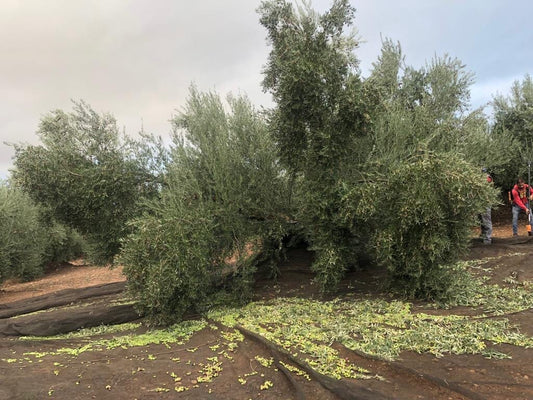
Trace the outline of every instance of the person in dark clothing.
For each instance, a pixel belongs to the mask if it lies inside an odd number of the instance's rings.
[[[491,210],[490,206],[486,208],[485,212],[479,215],[480,223],[481,235],[480,235],[483,240],[483,244],[492,244],[492,225]],[[492,184],[493,180],[492,177],[488,173],[486,168],[483,168],[481,171],[487,174],[487,182]]]

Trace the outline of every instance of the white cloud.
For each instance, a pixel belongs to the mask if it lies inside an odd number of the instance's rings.
[[[201,90],[215,89],[223,95],[230,91],[247,93],[255,105],[270,105],[270,97],[261,91],[261,71],[268,53],[264,31],[255,12],[261,0],[206,0],[199,2],[168,0],[89,0],[85,1],[61,0],[1,0],[0,5],[0,52],[4,55],[0,67],[0,141],[37,141],[35,134],[41,116],[54,109],[71,110],[71,100],[83,99],[99,112],[111,112],[128,132],[135,133],[143,126],[146,131],[166,135],[171,129],[169,118],[184,105],[189,85],[194,82]],[[490,100],[493,90],[505,92],[507,83],[532,71],[533,53],[526,50],[533,39],[529,19],[533,12],[533,1],[521,0],[505,3],[498,0],[440,0],[428,1],[352,0],[356,10],[355,23],[364,42],[357,51],[365,74],[379,53],[381,35],[401,42],[408,65],[421,66],[435,54],[441,55],[446,52],[461,59],[478,77],[472,92],[472,103],[476,105]],[[0,175],[11,163],[12,150],[0,143]],[[315,7],[322,12],[330,5],[330,0],[313,0]]]
[[[510,94],[511,87],[514,81],[519,81],[523,79],[524,75],[520,75],[516,76],[509,76],[492,79],[477,83],[471,88],[471,102],[473,107],[475,108],[487,105],[491,102],[493,97],[497,95],[502,95],[506,96]]]

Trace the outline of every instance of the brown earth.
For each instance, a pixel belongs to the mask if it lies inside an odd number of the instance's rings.
[[[15,301],[39,296],[67,289],[83,288],[103,284],[115,282],[125,281],[126,277],[122,274],[122,266],[114,267],[115,268],[88,265],[82,258],[73,262],[56,265],[42,278],[34,281],[26,282],[19,282],[15,280],[11,280],[6,282],[0,286],[0,304],[10,303]]]
[[[512,359],[488,359],[478,355],[445,355],[439,358],[426,354],[403,352],[399,360],[393,362],[381,360],[351,351],[336,343],[332,344],[342,356],[384,378],[384,380],[331,380],[310,371],[311,381],[287,371],[279,361],[294,365],[298,362],[289,354],[282,353],[261,338],[244,331],[245,339],[235,348],[229,339],[220,333],[227,328],[211,325],[192,335],[190,340],[182,344],[154,344],[101,351],[83,352],[77,356],[66,354],[39,357],[27,353],[36,352],[42,354],[65,347],[80,348],[88,343],[87,339],[21,340],[16,337],[0,337],[0,399],[269,399],[533,399],[533,350],[504,345],[495,348],[511,355]],[[90,313],[112,304],[123,305],[121,292],[111,293],[124,279],[120,268],[93,267],[80,263],[62,265],[36,282],[23,283],[9,282],[0,288],[0,323],[9,321],[13,329],[22,327],[24,317],[28,326],[43,324],[39,313],[28,314],[30,309],[59,304],[52,319],[56,321],[82,312],[75,307],[85,303]],[[504,257],[489,263],[491,281],[502,285],[509,276],[518,281],[533,281],[533,269],[530,261],[533,254],[533,238],[527,236],[524,219],[520,225],[519,237],[511,237],[510,212],[496,217],[494,227],[493,244],[487,247],[474,237],[468,259],[475,259],[521,253],[512,257]],[[266,280],[259,281],[256,288],[256,298],[301,296],[319,298],[319,291],[309,270],[312,255],[302,250],[295,250],[280,267],[282,274],[277,283]],[[349,291],[366,295],[378,295],[381,276],[374,269],[351,274],[341,285],[341,292]],[[507,316],[524,333],[533,336],[532,309]],[[216,356],[221,374],[208,383],[199,378],[213,361]],[[263,367],[255,357],[274,358],[274,367]],[[469,310],[439,310],[440,314],[464,312]],[[11,316],[13,310],[25,309],[22,316]],[[273,384],[267,391],[260,388],[268,380]],[[146,332],[147,327],[138,327],[134,333]],[[81,301],[76,299],[87,295],[87,290],[95,292]],[[175,388],[181,386],[188,389],[178,393]]]

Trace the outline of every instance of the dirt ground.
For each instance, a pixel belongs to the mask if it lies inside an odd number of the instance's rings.
[[[96,351],[81,351],[89,342],[87,338],[20,340],[16,335],[0,337],[0,399],[236,399],[507,399],[533,399],[533,350],[506,345],[496,346],[513,357],[509,359],[489,359],[479,355],[445,355],[438,358],[432,355],[404,352],[398,361],[386,361],[352,351],[337,343],[331,343],[343,357],[383,378],[366,380],[330,380],[318,375],[304,376],[290,372],[286,366],[297,362],[288,354],[280,353],[253,335],[244,334],[242,342],[232,339],[233,330],[210,323],[181,342],[118,347]],[[125,320],[136,320],[118,288],[125,279],[120,268],[93,267],[79,262],[58,267],[40,280],[27,283],[8,282],[0,287],[0,323],[16,332],[24,326],[53,325],[64,317],[83,313],[77,308],[82,303],[89,306],[89,314],[95,315],[101,307],[122,306],[111,314],[125,313],[124,307],[129,308]],[[533,254],[533,238],[528,236],[522,219],[518,237],[511,237],[510,212],[495,219],[492,246],[483,245],[474,232],[468,259],[501,257],[489,264],[491,282],[503,284],[510,276],[519,281],[533,281],[533,269],[530,261]],[[261,281],[257,283],[256,298],[303,296],[309,298],[320,298],[309,269],[311,254],[296,249],[280,267],[282,274],[279,282]],[[340,289],[350,290],[365,296],[377,294],[380,278],[374,271],[359,271],[347,277]],[[507,316],[519,328],[521,332],[533,336],[532,309]],[[42,314],[34,311],[54,305],[51,320],[43,320]],[[132,328],[131,333],[142,334],[148,329],[141,325]],[[91,340],[112,340],[114,334],[108,333]],[[260,359],[274,359],[274,365],[264,366]],[[79,354],[72,354],[72,349],[80,349]],[[70,352],[59,352],[63,348],[69,348]],[[459,310],[442,311],[454,313]]]
[[[82,288],[115,282],[125,281],[126,277],[122,273],[122,267],[120,266],[114,268],[88,265],[81,259],[71,262],[54,266],[45,276],[38,280],[27,282],[19,282],[12,280],[6,282],[0,286],[0,304],[10,303],[15,301],[44,295],[66,289]]]

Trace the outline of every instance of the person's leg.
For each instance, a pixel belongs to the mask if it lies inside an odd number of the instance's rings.
[[[518,233],[518,216],[520,212],[521,208],[513,204],[512,209],[512,227],[513,235],[517,235]]]
[[[491,212],[491,208],[489,207],[483,215],[482,213],[483,239],[484,243],[486,244],[490,244],[492,239],[492,227]]]
[[[489,206],[487,209],[487,213],[486,218],[487,218],[486,225],[485,225],[487,228],[487,237],[486,235],[487,240],[485,240],[489,243],[493,242],[492,241],[492,211]]]
[[[526,213],[527,220],[528,222],[527,224],[529,225],[531,220],[529,214]],[[530,205],[529,202],[525,202],[527,203],[525,204],[527,208],[531,211]],[[528,226],[528,235],[530,235],[530,228],[532,227]]]

